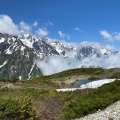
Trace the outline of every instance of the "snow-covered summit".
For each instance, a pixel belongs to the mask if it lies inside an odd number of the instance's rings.
[[[41,69],[38,69],[35,63],[35,59],[37,58],[41,59],[40,60],[48,57],[49,56],[59,56],[59,55],[65,58],[75,58],[79,60],[81,60],[84,58],[91,57],[89,56],[94,55],[100,58],[100,57],[105,56],[109,56],[113,54],[115,54],[120,55],[120,52],[109,46],[110,45],[105,46],[100,44],[101,43],[86,42],[78,43],[80,44],[74,43],[68,43],[64,41],[60,40],[55,40],[48,38],[36,38],[35,36],[28,34],[18,35],[18,36],[6,34],[4,33],[0,33],[0,65],[4,65],[0,69],[1,73],[0,74],[0,78],[17,78],[26,79],[30,78],[35,77],[42,74],[40,70]],[[8,73],[8,75],[4,77],[4,73]],[[5,65],[4,63],[6,60],[7,62]],[[22,74],[21,71],[24,71]]]

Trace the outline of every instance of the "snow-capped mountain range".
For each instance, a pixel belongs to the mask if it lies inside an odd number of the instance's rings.
[[[88,57],[92,54],[93,56],[94,54],[98,57],[105,56],[109,56],[112,54],[120,54],[120,52],[119,51],[107,49],[103,47],[99,48],[100,47],[94,47],[94,42],[93,45],[90,45],[86,43],[79,44],[67,43],[63,41],[51,40],[49,37],[48,39],[42,38],[37,38],[29,34],[20,35],[16,36],[10,35],[4,33],[0,33],[0,79],[17,79],[22,80],[29,79],[43,75],[42,74],[41,69],[37,67],[35,60],[35,59],[39,59],[38,58],[42,60],[47,57],[50,56],[58,56],[60,55],[66,58],[71,57],[75,57],[80,60],[86,57]]]

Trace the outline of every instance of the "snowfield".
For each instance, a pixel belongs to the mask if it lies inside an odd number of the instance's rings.
[[[61,92],[70,91],[74,91],[80,89],[93,88],[97,88],[107,83],[109,83],[114,81],[117,79],[100,79],[102,80],[98,80],[90,82],[86,84],[81,85],[79,88],[66,88],[60,89],[56,89],[57,92]]]

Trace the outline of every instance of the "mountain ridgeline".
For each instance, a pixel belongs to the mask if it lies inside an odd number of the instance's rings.
[[[43,74],[41,69],[37,67],[35,60],[38,59],[42,60],[47,57],[50,56],[58,56],[60,55],[66,58],[69,57],[70,57],[70,52],[74,52],[78,53],[73,57],[75,57],[80,60],[86,57],[88,57],[92,54],[93,56],[94,54],[98,57],[105,55],[118,54],[120,53],[119,51],[112,51],[105,49],[99,49],[92,46],[86,45],[85,46],[79,45],[75,45],[77,46],[61,41],[54,41],[48,38],[49,39],[41,38],[37,38],[29,34],[20,35],[16,36],[10,35],[4,33],[0,33],[0,79],[15,79],[24,80],[29,79],[27,80],[40,76],[44,75]]]

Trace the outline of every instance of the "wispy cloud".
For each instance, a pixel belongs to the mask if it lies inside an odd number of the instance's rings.
[[[114,39],[120,41],[120,33],[116,32],[112,33],[114,34]]]
[[[108,41],[113,41],[113,37],[108,31],[104,30],[100,31],[100,33],[104,38],[105,39]]]
[[[48,36],[49,32],[47,28],[49,27],[47,26],[53,26],[53,23],[52,22],[48,20],[49,21],[45,22],[45,27],[39,28],[36,32],[39,37],[44,37]]]
[[[53,23],[52,22],[48,20],[48,24],[52,26],[53,26]]]
[[[13,22],[11,18],[7,15],[0,15],[0,32],[11,34],[16,35],[20,33],[20,32],[17,25],[14,23]]]
[[[80,45],[85,47],[90,46],[94,48],[101,49],[106,49],[112,51],[117,51],[118,49],[113,45],[106,44],[102,44],[98,42],[93,42],[83,41],[85,42],[81,42]]]
[[[84,31],[77,27],[74,28],[75,31],[84,32]]]
[[[38,25],[38,21],[35,21],[33,24],[34,27],[37,27]]]
[[[21,22],[20,23],[20,32],[23,34],[27,33],[31,33],[31,28],[32,30],[31,26],[30,26],[26,23],[23,21]]]
[[[48,32],[47,28],[43,27],[44,28],[40,28],[36,31],[38,36],[41,37],[45,37],[49,34],[49,30]]]
[[[49,19],[46,23],[45,21],[45,26],[48,27],[49,26],[53,26],[53,24]]]
[[[112,33],[110,33],[106,30],[101,30],[103,31],[100,31],[101,36],[106,40],[110,42],[113,41],[120,41],[120,33],[116,32]]]
[[[68,39],[70,39],[70,36],[69,35],[62,32],[63,31],[58,31],[58,33],[61,38],[65,38],[66,37]]]

